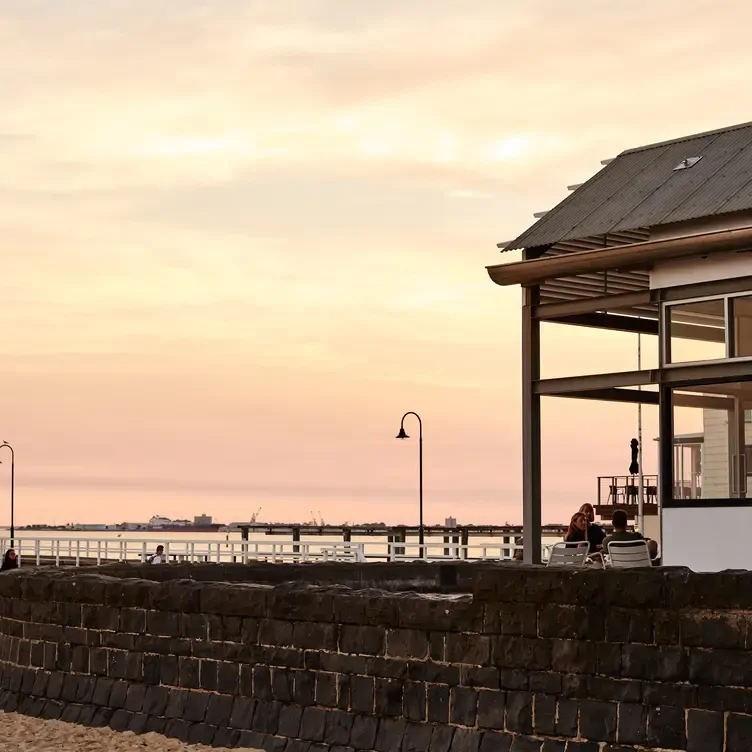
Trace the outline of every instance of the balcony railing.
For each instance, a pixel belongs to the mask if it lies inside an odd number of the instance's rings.
[[[598,476],[598,485],[597,502],[598,506],[630,507],[638,504],[639,489],[637,476],[625,475],[627,476]],[[643,480],[643,489],[644,493],[643,500],[644,505],[657,508],[658,475],[644,475]]]

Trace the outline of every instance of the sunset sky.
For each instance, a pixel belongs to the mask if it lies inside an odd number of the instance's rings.
[[[483,268],[502,259],[495,245],[532,225],[532,212],[550,208],[601,167],[599,161],[634,146],[749,120],[751,4],[704,0],[218,0],[4,0],[0,3],[1,301],[0,437],[16,447],[16,523],[142,521],[157,513],[178,518],[206,512],[223,521],[248,519],[259,506],[263,520],[305,520],[320,510],[326,521],[417,522],[417,441],[395,441],[402,413],[417,410],[424,420],[426,522],[502,523],[521,520],[519,290],[495,287]],[[594,495],[597,475],[626,473],[637,408],[553,399],[544,403],[544,519],[558,522]],[[544,377],[635,367],[637,338],[553,326],[544,331]],[[7,524],[2,488],[9,487],[9,453],[0,454],[0,524]],[[645,408],[646,440],[656,435],[654,408]],[[656,343],[645,341],[648,366]],[[646,470],[656,466],[651,445]]]

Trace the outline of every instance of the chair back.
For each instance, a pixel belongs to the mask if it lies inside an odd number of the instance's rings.
[[[609,541],[607,554],[608,553],[610,560],[610,566],[614,568],[623,568],[648,567],[652,566],[652,561],[645,540],[635,540],[631,541]]]
[[[547,566],[575,566],[579,567],[583,566],[587,563],[590,545],[588,541],[580,542],[560,542],[555,544],[551,549],[548,561]]]

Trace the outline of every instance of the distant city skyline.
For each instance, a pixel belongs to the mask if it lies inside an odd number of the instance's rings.
[[[532,212],[548,209],[622,149],[751,119],[742,92],[750,74],[746,40],[752,6],[721,14],[710,0],[515,2],[312,0],[123,3],[112,0],[6,0],[0,9],[3,56],[0,148],[5,168],[0,176],[3,304],[0,308],[0,428],[16,452],[16,524],[86,520],[105,523],[204,508],[220,519],[243,520],[261,505],[279,519],[304,519],[311,509],[332,520],[417,523],[417,443],[394,441],[403,412],[417,410],[425,423],[425,521],[432,525],[454,515],[461,524],[521,520],[519,290],[502,290],[489,280],[483,267],[501,261],[495,243],[514,237],[533,222]],[[595,496],[597,475],[626,473],[637,419],[634,406],[550,400],[543,406],[543,519],[558,523]],[[636,338],[545,327],[544,376],[635,368]],[[656,410],[644,409],[645,470],[655,472]],[[5,524],[9,463],[0,464],[0,524]],[[644,367],[655,362],[655,343],[644,339]]]

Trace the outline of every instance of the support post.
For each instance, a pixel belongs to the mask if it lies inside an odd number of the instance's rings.
[[[672,498],[674,493],[674,474],[673,467],[674,455],[672,398],[671,387],[660,385],[659,390],[659,452],[658,475],[658,496],[660,540],[661,553],[663,549],[663,512],[665,500]]]
[[[534,316],[534,308],[539,302],[539,287],[523,288],[522,328],[522,388],[523,480],[523,532],[524,564],[536,564],[541,562],[542,545],[541,506],[541,422],[540,395],[534,392],[534,384],[540,377],[540,323]]]
[[[292,537],[294,545],[293,548],[293,553],[300,553],[300,547],[299,545],[301,532],[299,527],[295,526],[292,530]]]

